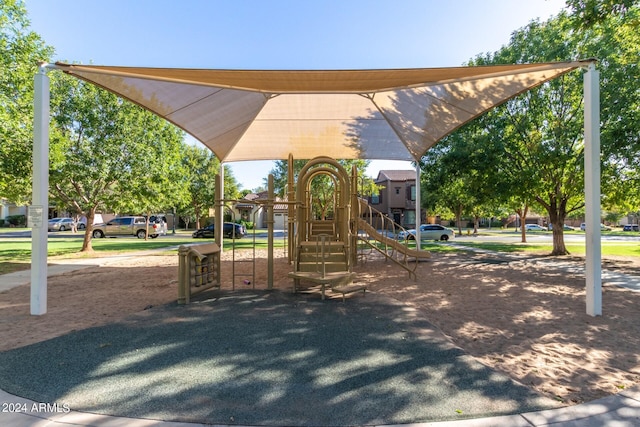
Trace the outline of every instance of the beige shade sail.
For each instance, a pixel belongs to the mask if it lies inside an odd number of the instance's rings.
[[[585,67],[592,61],[421,69],[284,71],[280,70],[225,70],[150,68],[80,65],[57,63],[55,67],[130,100],[175,124],[204,144],[223,162],[255,160],[285,160],[291,153],[295,159],[309,159],[322,155],[340,159],[418,160],[430,147],[462,125],[514,96],[579,67]]]

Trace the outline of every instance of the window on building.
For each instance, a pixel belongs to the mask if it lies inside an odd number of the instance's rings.
[[[398,187],[395,187],[395,194],[399,195],[400,193],[400,189],[402,188]]]
[[[416,201],[416,187],[415,185],[411,185],[410,188],[410,200],[412,201]]]
[[[380,204],[381,202],[381,198],[379,194],[374,194],[372,195],[371,196],[371,204]]]
[[[410,224],[412,225],[416,224],[415,217],[416,219],[415,211],[409,210],[408,210],[404,212],[404,224],[406,225]]]

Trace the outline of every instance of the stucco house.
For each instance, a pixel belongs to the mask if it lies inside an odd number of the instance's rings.
[[[266,207],[264,203],[268,198],[268,191],[257,193],[251,193],[247,195],[233,206],[234,217],[233,220],[237,222],[241,220],[255,223],[253,227],[261,229],[267,228],[267,216]],[[286,200],[276,197],[274,208],[274,229],[286,230],[288,221],[288,209],[286,203],[281,203]]]
[[[415,228],[416,224],[416,217],[415,213],[416,205],[416,172],[413,170],[380,170],[374,182],[381,187],[378,195],[373,195],[369,197],[369,202],[373,208],[385,214],[396,223],[406,228]]]

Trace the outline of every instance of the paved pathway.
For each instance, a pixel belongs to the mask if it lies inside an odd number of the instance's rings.
[[[412,427],[584,427],[640,427],[640,388],[635,388],[616,395],[575,406],[553,410],[505,416],[442,422],[418,423],[406,425]],[[91,413],[71,411],[62,406],[58,407],[42,405],[33,401],[14,396],[0,390],[0,401],[2,408],[0,415],[0,425],[7,427],[70,427],[74,426],[99,427],[208,427],[204,424],[173,422],[158,420],[107,416]],[[239,424],[225,424],[236,427]]]

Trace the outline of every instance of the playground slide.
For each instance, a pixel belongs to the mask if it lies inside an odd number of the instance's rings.
[[[381,233],[363,219],[358,219],[358,229],[363,231],[373,240],[383,245],[383,247],[373,244],[367,239],[360,239],[365,243],[382,254],[407,270],[411,276],[415,276],[415,271],[420,259],[426,259],[431,257],[431,253],[428,251],[419,250],[407,247],[406,242],[401,242],[392,237],[390,237]],[[415,262],[409,263],[413,260]]]

